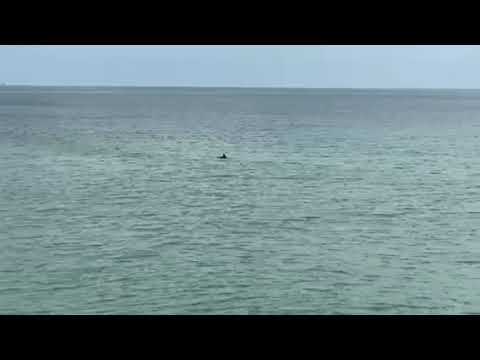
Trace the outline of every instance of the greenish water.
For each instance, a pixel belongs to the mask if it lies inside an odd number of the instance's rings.
[[[480,313],[480,133],[480,91],[378,90],[306,90],[122,88],[27,88],[3,87],[0,94],[0,313],[7,314],[404,314]],[[225,152],[228,160],[215,158]]]

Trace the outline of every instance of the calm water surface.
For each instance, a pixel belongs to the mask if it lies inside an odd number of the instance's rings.
[[[0,314],[445,314],[480,313],[480,91],[366,90],[103,88],[61,88],[1,87],[0,100]],[[215,158],[225,151],[228,160]]]

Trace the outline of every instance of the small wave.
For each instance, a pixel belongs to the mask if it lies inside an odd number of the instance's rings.
[[[391,218],[399,216],[402,216],[408,213],[402,212],[400,213],[373,213],[370,215],[380,217]]]
[[[161,226],[155,227],[147,227],[135,226],[129,229],[133,231],[148,232],[157,232],[166,230],[166,228]]]
[[[480,264],[480,260],[458,260],[460,261],[456,261],[455,263],[459,264],[476,265]]]
[[[52,207],[48,208],[41,208],[36,210],[37,212],[42,213],[48,213],[60,211],[64,211],[66,209],[63,207]]]
[[[113,196],[109,197],[109,200],[140,200],[142,195],[134,196],[135,195],[130,196],[128,195],[125,195],[121,196]]]
[[[236,177],[235,175],[231,175],[225,174],[227,175],[214,175],[207,178],[232,178]]]

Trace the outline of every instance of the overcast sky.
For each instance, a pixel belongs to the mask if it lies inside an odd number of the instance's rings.
[[[34,85],[82,85],[157,86],[230,86],[253,87],[392,88],[480,88],[480,46],[178,46],[25,46],[0,46],[0,83]]]

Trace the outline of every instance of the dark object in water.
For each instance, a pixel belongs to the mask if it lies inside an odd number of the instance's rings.
[[[225,153],[223,153],[222,156],[217,157],[220,159],[226,159],[227,158]]]

